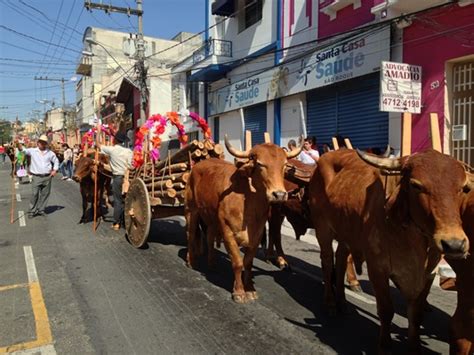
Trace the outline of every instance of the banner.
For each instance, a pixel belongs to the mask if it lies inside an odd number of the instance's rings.
[[[390,51],[390,30],[388,26],[383,29],[357,35],[321,50],[316,51],[300,59],[286,63],[209,93],[209,106],[210,116],[282,97],[302,92],[371,73],[380,70],[380,62],[389,59]]]
[[[410,65],[405,63],[389,62],[383,61],[381,70],[380,99],[380,110],[390,112],[400,112],[421,113],[421,66]]]

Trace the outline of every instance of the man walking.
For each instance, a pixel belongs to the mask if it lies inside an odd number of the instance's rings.
[[[48,149],[48,139],[46,135],[41,135],[37,142],[37,148],[29,148],[24,150],[26,154],[31,157],[30,171],[32,176],[32,196],[30,202],[30,207],[28,213],[28,218],[32,218],[36,216],[44,216],[46,204],[50,194],[52,177],[55,176],[59,166],[59,162],[54,152]]]
[[[100,146],[101,152],[110,156],[110,164],[112,171],[113,178],[112,183],[112,189],[114,200],[114,221],[112,227],[115,230],[119,230],[124,221],[124,201],[122,193],[122,186],[125,173],[131,166],[133,154],[131,150],[123,146],[124,143],[128,141],[128,137],[122,132],[118,132],[114,137],[115,146]]]

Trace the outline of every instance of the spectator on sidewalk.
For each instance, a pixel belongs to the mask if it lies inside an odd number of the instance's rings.
[[[305,164],[312,165],[316,164],[319,159],[319,152],[316,150],[312,149],[313,143],[313,139],[311,138],[306,138],[304,142],[303,149],[298,157],[298,160]]]
[[[1,145],[0,148],[0,160],[2,163],[2,165],[5,164],[5,159],[6,153],[4,145]]]
[[[101,146],[99,143],[98,146],[101,150],[101,152],[110,156],[110,164],[112,171],[113,178],[112,179],[112,189],[114,200],[114,221],[112,227],[115,230],[119,230],[124,224],[124,200],[122,192],[122,186],[125,173],[131,166],[133,154],[131,150],[123,146],[128,140],[128,138],[123,132],[118,132],[114,137],[115,146]]]
[[[61,163],[60,170],[62,166],[61,174],[63,175],[62,180],[72,181],[73,167],[73,152],[71,148],[69,147],[67,143],[62,144],[63,152],[63,162]]]
[[[32,148],[24,149],[23,152],[31,158],[30,170],[32,177],[32,196],[30,202],[30,207],[28,213],[28,218],[32,218],[36,216],[45,216],[45,209],[51,190],[52,177],[56,176],[59,166],[59,162],[57,156],[48,147],[48,139],[46,135],[41,135],[37,142],[37,148]]]

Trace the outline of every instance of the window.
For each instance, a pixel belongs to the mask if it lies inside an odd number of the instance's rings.
[[[243,11],[240,11],[239,28],[239,32],[240,32],[255,24],[262,19],[263,0],[241,0]]]
[[[199,101],[199,82],[194,81],[190,81],[189,78],[191,75],[191,71],[187,72],[186,89],[186,101],[187,105],[186,105],[188,109],[194,109],[196,112],[198,107]]]

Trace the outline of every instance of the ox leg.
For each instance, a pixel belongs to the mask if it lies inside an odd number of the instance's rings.
[[[352,254],[349,254],[347,258],[346,277],[346,279],[350,289],[351,290],[355,292],[361,292],[362,290],[356,274],[353,261]]]
[[[375,294],[377,306],[377,313],[379,317],[381,325],[380,324],[379,341],[379,353],[389,353],[392,343],[390,332],[391,323],[394,315],[394,309],[390,294],[389,277],[376,265],[371,266],[371,264],[367,262],[369,278],[372,283]]]
[[[207,257],[208,263],[208,267],[211,271],[216,269],[216,263],[215,256],[216,254],[214,245],[216,240],[219,238],[219,232],[216,226],[209,226],[207,230],[207,245],[208,253]]]
[[[230,257],[234,274],[234,284],[233,288],[232,299],[237,303],[245,303],[247,299],[246,298],[245,291],[242,279],[243,262],[240,253],[239,247],[236,241],[233,236],[233,234],[230,230],[223,233],[223,238],[225,247]]]
[[[85,223],[87,218],[86,217],[87,205],[88,207],[87,197],[85,193],[81,191],[82,199],[82,214],[81,218],[79,222],[79,224]]]
[[[336,312],[336,304],[333,286],[334,257],[334,252],[332,246],[332,238],[329,230],[325,231],[322,226],[317,229],[318,240],[320,247],[321,251],[320,253],[324,285],[324,303],[328,310],[330,314],[334,315]]]
[[[336,299],[337,305],[340,310],[345,311],[345,303],[346,301],[345,296],[345,292],[344,277],[346,272],[347,266],[347,261],[349,254],[349,249],[345,243],[339,242],[336,252]]]
[[[199,224],[199,218],[197,213],[193,213],[187,210],[185,214],[186,224],[186,230],[188,246],[187,255],[187,266],[188,266],[194,269],[197,267],[198,243],[196,239],[201,237],[200,236],[198,228]]]
[[[254,287],[254,284],[252,278],[252,274],[253,260],[257,252],[257,248],[247,247],[245,251],[243,262],[244,268],[244,286],[247,300],[252,301],[258,299],[257,293]]]
[[[273,246],[275,246],[276,252],[276,264],[281,270],[285,269],[289,267],[288,262],[287,262],[282,248],[281,239],[281,228],[284,218],[282,214],[281,207],[277,206],[274,206],[276,213],[272,213],[270,220],[269,226],[269,233],[272,247],[271,251],[273,255]]]
[[[408,303],[408,323],[409,321],[408,330],[408,343],[411,351],[415,353],[421,353],[421,346],[419,334],[419,329],[421,325],[423,318],[423,313],[426,302],[427,297],[432,285],[434,278],[433,274],[428,280],[422,292],[418,296],[415,300],[410,300]]]

